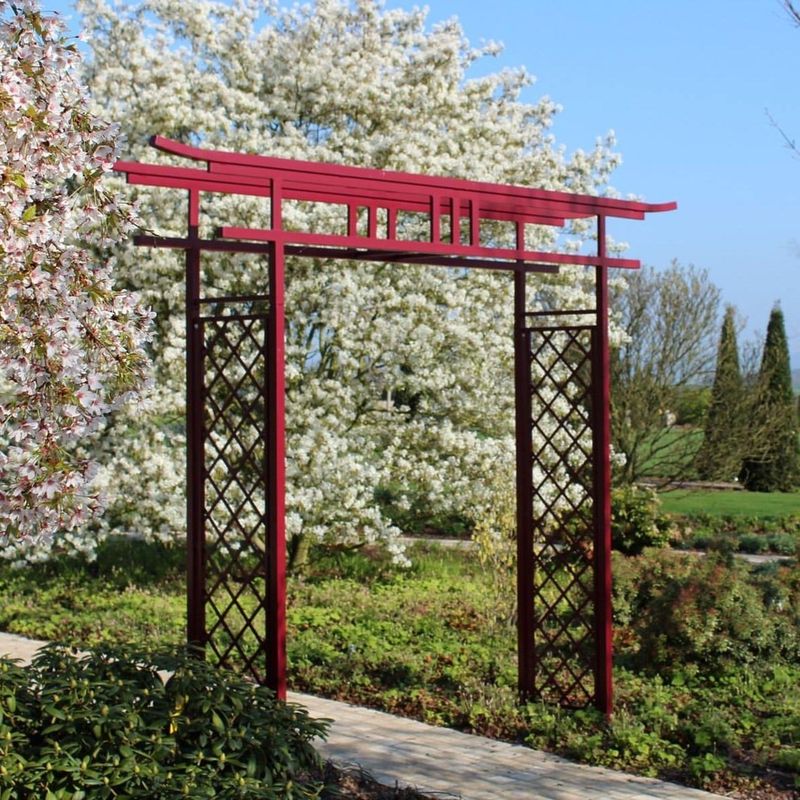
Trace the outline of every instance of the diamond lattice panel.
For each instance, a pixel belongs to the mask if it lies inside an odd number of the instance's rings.
[[[208,648],[219,663],[250,675],[259,683],[265,680],[263,658],[265,637],[266,569],[266,485],[265,462],[266,420],[264,355],[266,328],[266,316],[241,315],[204,318],[204,349],[205,569],[206,634]]]
[[[592,329],[588,327],[531,329],[530,333],[534,555],[534,644],[536,664],[535,692],[542,699],[565,706],[582,707],[594,702],[594,626],[593,511],[591,368]]]

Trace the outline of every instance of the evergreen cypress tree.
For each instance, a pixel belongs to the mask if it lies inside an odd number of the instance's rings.
[[[754,410],[758,422],[772,429],[769,449],[758,457],[745,459],[739,477],[747,489],[755,491],[791,491],[797,484],[800,473],[800,449],[798,445],[798,419],[792,387],[790,362],[783,315],[780,307],[775,307],[771,314],[758,379],[758,403]]]
[[[703,444],[695,461],[699,477],[704,480],[729,480],[736,475],[740,466],[739,445],[744,413],[742,398],[743,389],[740,368],[735,321],[735,308],[728,305],[724,316],[718,348],[715,374],[709,407],[706,418]]]

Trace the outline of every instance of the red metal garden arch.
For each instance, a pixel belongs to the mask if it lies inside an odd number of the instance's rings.
[[[637,261],[606,255],[606,218],[643,219],[646,213],[674,210],[676,203],[652,204],[551,191],[201,149],[156,136],[150,143],[159,150],[205,164],[204,168],[119,162],[115,166],[131,183],[188,191],[188,229],[184,237],[138,236],[138,245],[183,249],[186,253],[188,586],[188,640],[211,649],[224,664],[234,653],[252,676],[286,696],[285,621],[284,261],[290,255],[507,270],[515,274],[514,334],[517,461],[518,623],[519,687],[521,694],[612,711],[608,299],[607,275],[609,268],[639,268]],[[560,264],[595,267],[596,308],[527,312],[526,275],[531,272],[557,272]],[[207,298],[201,288],[201,254],[205,251],[265,254],[269,263],[269,292]],[[268,198],[269,226],[262,228],[222,227],[213,238],[200,238],[201,196],[222,193]],[[597,219],[597,255],[580,255],[526,250],[525,225],[564,226],[569,219]],[[346,209],[345,231],[322,233],[291,230],[283,225],[282,204],[288,200],[338,205]],[[515,247],[495,247],[481,241],[481,221],[511,223],[516,236]],[[409,213],[425,216],[429,232],[424,241],[404,239],[397,219]],[[567,396],[569,413],[554,411],[552,397]],[[536,466],[547,475],[543,485],[533,481]],[[572,377],[567,386],[557,377],[565,368]],[[243,601],[245,590],[255,595],[255,603]],[[535,386],[530,378],[534,365],[540,377]],[[591,434],[591,449],[585,448],[585,433]]]

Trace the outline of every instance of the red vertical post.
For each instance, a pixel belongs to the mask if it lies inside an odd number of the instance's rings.
[[[266,632],[266,684],[275,691],[278,698],[283,700],[286,696],[286,548],[285,525],[285,390],[284,367],[285,352],[284,335],[284,277],[285,259],[283,239],[279,238],[272,242],[269,251],[269,271],[270,307],[268,325],[266,363],[267,385],[266,502],[267,520],[265,564],[267,585]],[[282,228],[281,211],[281,188],[278,181],[274,181],[272,196],[272,229],[279,232]]]
[[[518,686],[520,697],[524,699],[532,697],[535,692],[535,620],[533,602],[534,569],[532,487],[532,448],[530,358],[530,333],[526,325],[526,274],[522,266],[518,266],[514,274],[514,337],[515,383],[516,482],[517,524],[517,592]]]
[[[612,680],[611,529],[610,401],[610,362],[608,324],[608,279],[606,266],[597,266],[595,270],[596,280],[596,325],[594,330],[592,346],[593,463],[594,505],[594,595],[596,657],[595,678],[595,701],[597,708],[607,716],[611,715],[613,703]],[[605,217],[601,215],[597,219],[598,255],[601,259],[606,257]]]
[[[206,638],[205,609],[205,541],[204,498],[205,465],[203,427],[203,357],[204,339],[203,324],[200,318],[200,302],[199,191],[190,190],[186,258],[186,290],[185,303],[186,325],[187,418],[187,638],[190,646],[204,649]]]

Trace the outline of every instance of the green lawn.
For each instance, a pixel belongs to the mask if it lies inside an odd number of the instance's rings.
[[[659,496],[664,511],[672,514],[695,515],[704,514],[715,516],[774,518],[800,514],[800,492],[786,493],[764,493],[732,490],[704,491],[682,489],[663,492]]]

